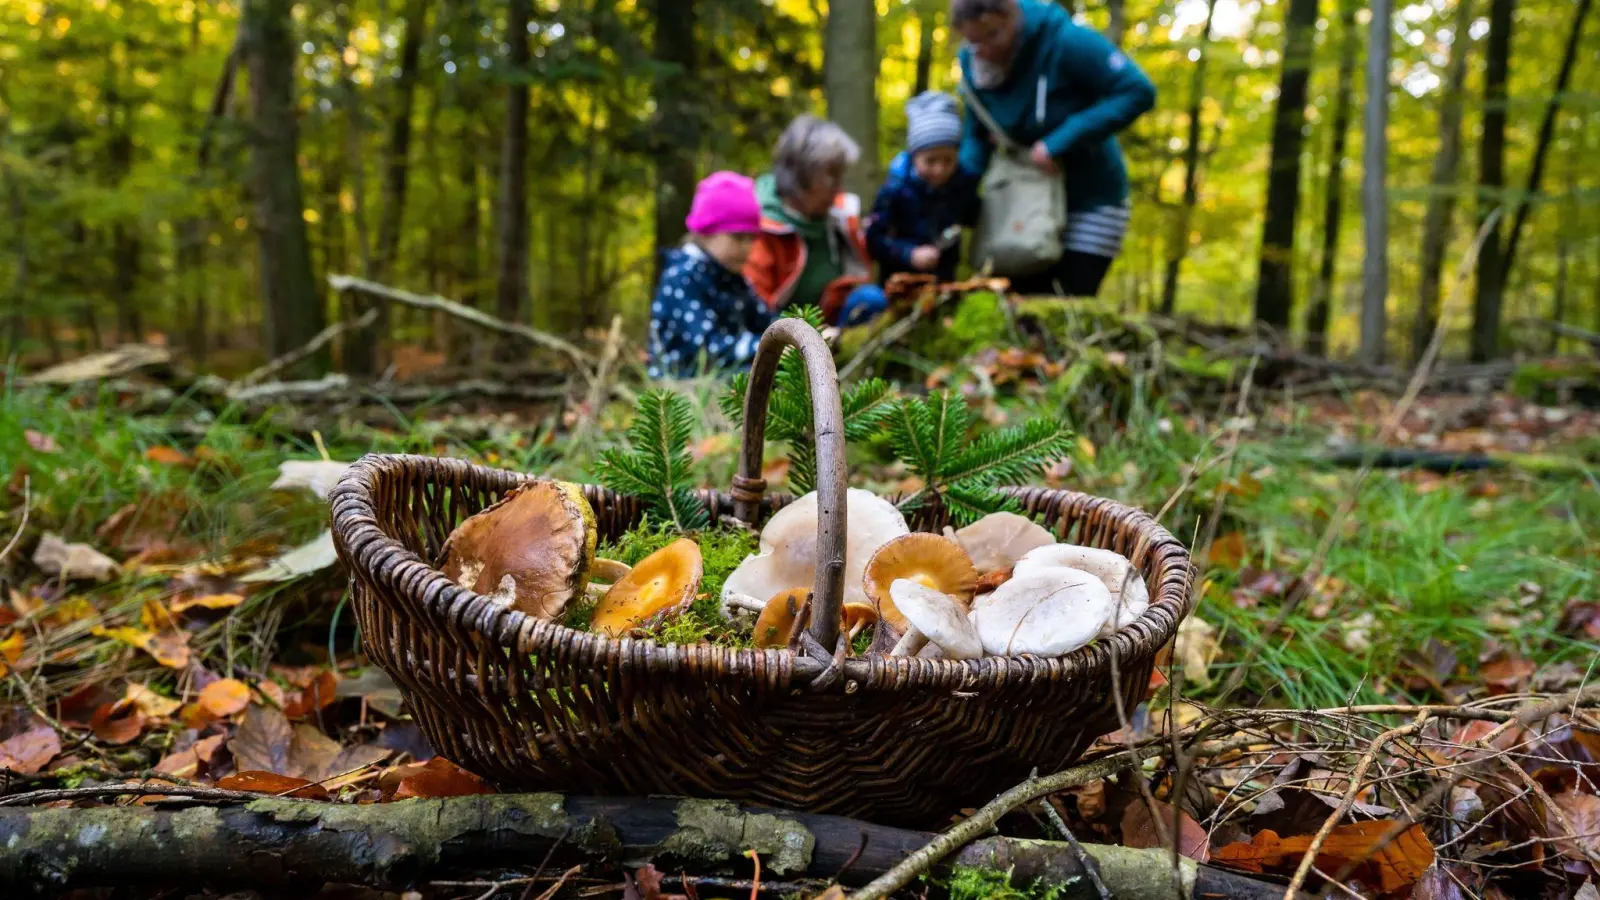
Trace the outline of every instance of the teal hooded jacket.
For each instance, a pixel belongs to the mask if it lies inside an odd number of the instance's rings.
[[[1069,212],[1125,204],[1130,190],[1124,159],[1115,135],[1155,105],[1156,91],[1150,79],[1127,57],[1098,32],[1075,24],[1064,7],[1044,0],[1018,0],[1022,19],[1009,71],[1002,82],[988,89],[978,89],[972,75],[972,48],[964,47],[958,53],[963,79],[992,118],[1025,153],[1035,143],[1043,140],[1063,171]],[[976,174],[986,171],[996,143],[972,110],[968,102],[959,159],[963,167]]]

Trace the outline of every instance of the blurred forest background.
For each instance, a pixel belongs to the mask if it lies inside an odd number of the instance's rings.
[[[0,5],[0,345],[40,364],[120,342],[165,342],[199,368],[230,374],[300,346],[328,324],[362,315],[359,301],[329,289],[326,276],[341,273],[455,301],[573,338],[617,315],[642,334],[658,251],[678,241],[693,182],[716,167],[760,172],[783,125],[799,111],[828,112],[872,148],[852,186],[869,193],[904,135],[903,101],[923,88],[954,89],[956,44],[942,0],[655,0],[368,0],[297,4],[287,0],[10,0]],[[1551,320],[1582,332],[1600,327],[1600,170],[1596,166],[1600,36],[1584,36],[1590,0],[1401,0],[1391,7],[1322,0],[1080,0],[1074,14],[1124,46],[1159,86],[1159,106],[1123,137],[1136,193],[1133,231],[1102,298],[1129,311],[1166,311],[1219,323],[1277,325],[1308,351],[1407,362],[1425,341],[1457,265],[1489,210],[1505,209],[1458,301],[1444,311],[1447,356],[1481,358],[1558,349]],[[399,308],[331,346],[333,364],[357,374],[483,357],[467,327],[445,315]]]

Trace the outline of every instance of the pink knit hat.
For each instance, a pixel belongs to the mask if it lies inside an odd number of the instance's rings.
[[[736,233],[754,233],[760,231],[761,210],[751,179],[730,171],[719,171],[708,176],[698,184],[689,215],[684,223],[690,232],[701,234]]]

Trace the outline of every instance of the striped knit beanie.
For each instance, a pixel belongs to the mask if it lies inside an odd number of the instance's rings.
[[[927,91],[909,100],[906,105],[907,123],[907,148],[912,154],[935,147],[959,145],[961,136],[961,119],[955,100],[950,95],[936,91]]]

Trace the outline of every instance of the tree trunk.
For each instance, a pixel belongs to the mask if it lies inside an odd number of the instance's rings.
[[[696,181],[695,158],[700,145],[701,127],[697,111],[697,85],[696,0],[651,0],[655,31],[652,55],[659,67],[654,87],[657,107],[652,134],[656,164],[653,286],[659,279],[667,251],[681,243]]]
[[[428,0],[408,0],[403,12],[404,28],[400,54],[400,67],[395,81],[391,123],[385,152],[381,210],[378,225],[377,244],[366,276],[385,284],[392,280],[403,227],[408,178],[412,123],[421,46],[425,38]],[[380,347],[392,338],[393,327],[387,307],[380,306],[378,319],[367,338]]]
[[[1470,27],[1473,19],[1474,0],[1459,0],[1448,64],[1447,84],[1441,98],[1438,147],[1433,163],[1430,192],[1423,227],[1417,306],[1411,347],[1413,363],[1419,361],[1431,340],[1437,324],[1444,256],[1448,245],[1455,204],[1456,176],[1460,154],[1465,82],[1471,47]]]
[[[135,294],[141,251],[141,244],[136,224],[119,215],[111,228],[111,253],[112,269],[109,291],[116,317],[117,338],[120,342],[139,343],[143,342],[143,328]],[[134,154],[133,127],[134,106],[120,92],[117,69],[113,66],[108,74],[108,80],[105,115],[112,130],[107,146],[108,172],[113,185],[120,184],[131,172]]]
[[[9,849],[0,859],[0,879],[22,891],[49,897],[71,888],[208,884],[213,886],[302,888],[327,883],[403,888],[424,880],[515,868],[528,869],[557,849],[552,865],[540,868],[552,879],[572,862],[608,867],[654,862],[665,872],[753,874],[745,850],[759,853],[763,878],[837,878],[856,886],[886,872],[934,836],[830,815],[743,809],[729,802],[664,798],[591,798],[546,794],[510,794],[415,800],[390,804],[346,805],[264,797],[247,803],[172,809],[138,806],[73,809],[0,809],[0,838]],[[1283,887],[1181,859],[1188,876],[1174,879],[1171,851],[1085,844],[1101,879],[1114,895],[1125,900],[1191,900],[1198,897],[1278,900]],[[988,837],[956,850],[935,869],[969,865],[1010,872],[1015,883],[1075,884],[1088,882],[1079,851],[1067,843]]]
[[[1125,0],[1107,0],[1108,24],[1106,36],[1114,46],[1121,49],[1126,31],[1126,17]]]
[[[1368,53],[1366,126],[1364,134],[1362,199],[1364,236],[1363,287],[1360,326],[1360,359],[1371,366],[1384,362],[1387,321],[1388,266],[1387,169],[1388,79],[1391,55],[1391,16],[1393,0],[1377,0],[1373,5]]]
[[[1326,177],[1321,257],[1307,320],[1306,348],[1311,354],[1324,355],[1328,351],[1327,334],[1337,261],[1344,185],[1343,174],[1352,100],[1355,62],[1360,43],[1356,22],[1357,0],[1339,0],[1341,38],[1331,144]]]
[[[1507,83],[1515,0],[1491,0],[1485,74],[1483,123],[1479,157],[1480,167],[1477,202],[1479,227],[1503,200],[1505,149]],[[1471,357],[1476,363],[1497,357],[1504,282],[1500,224],[1496,223],[1483,242],[1477,262]]]
[[[911,96],[915,97],[928,90],[931,82],[931,73],[935,51],[935,41],[934,37],[937,26],[939,3],[924,0],[919,15],[919,45],[916,63],[914,84]]]
[[[1545,163],[1554,133],[1556,116],[1559,111],[1562,97],[1569,86],[1581,35],[1592,0],[1577,0],[1556,83],[1546,105],[1525,189],[1516,205],[1516,210],[1507,241],[1501,267],[1501,281],[1506,280],[1513,268],[1522,231],[1531,210],[1531,202],[1539,192]]]
[[[1295,222],[1298,204],[1306,97],[1311,68],[1312,38],[1317,17],[1317,0],[1289,0],[1286,16],[1286,39],[1284,60],[1274,118],[1272,147],[1270,155],[1267,196],[1255,305],[1255,321],[1287,332],[1292,309]]]
[[[303,213],[304,206],[298,168],[298,133],[293,72],[299,49],[292,33],[292,0],[245,0],[241,12],[241,40],[250,78],[253,140],[251,179],[257,205],[256,222],[265,347],[269,356],[278,356],[304,345],[324,327],[324,312],[318,287],[313,276]],[[325,368],[325,358],[320,358],[306,368]]]
[[[351,3],[335,3],[334,8],[336,33],[339,37],[339,92],[346,118],[345,141],[346,168],[349,177],[356,248],[363,273],[371,272],[374,265],[373,249],[368,226],[365,186],[366,162],[362,141],[363,119],[350,61]],[[350,374],[373,375],[377,372],[379,343],[384,335],[373,330],[353,329],[346,333],[341,343],[341,363]],[[344,321],[352,322],[363,314],[359,304],[341,304],[340,314]]]
[[[1217,0],[1208,0],[1206,16],[1197,46],[1199,55],[1192,70],[1187,118],[1187,139],[1183,156],[1184,172],[1183,193],[1169,245],[1162,289],[1161,313],[1170,316],[1175,310],[1177,288],[1182,263],[1188,252],[1193,212],[1197,202],[1202,102],[1205,96],[1205,71]]]
[[[497,312],[502,319],[512,322],[523,322],[527,287],[528,223],[526,187],[527,179],[526,167],[529,90],[527,82],[531,59],[527,30],[532,0],[508,0],[507,39],[510,46],[510,63],[513,79],[506,89],[506,116],[501,148],[496,236],[497,246]],[[498,354],[503,361],[512,362],[519,358],[520,350],[512,341],[502,341]]]
[[[869,201],[880,180],[878,131],[877,76],[879,65],[876,41],[876,6],[873,0],[834,0],[830,3],[825,33],[824,83],[829,117],[854,139],[860,148],[861,160],[846,176],[846,188],[862,196],[864,203]]]

